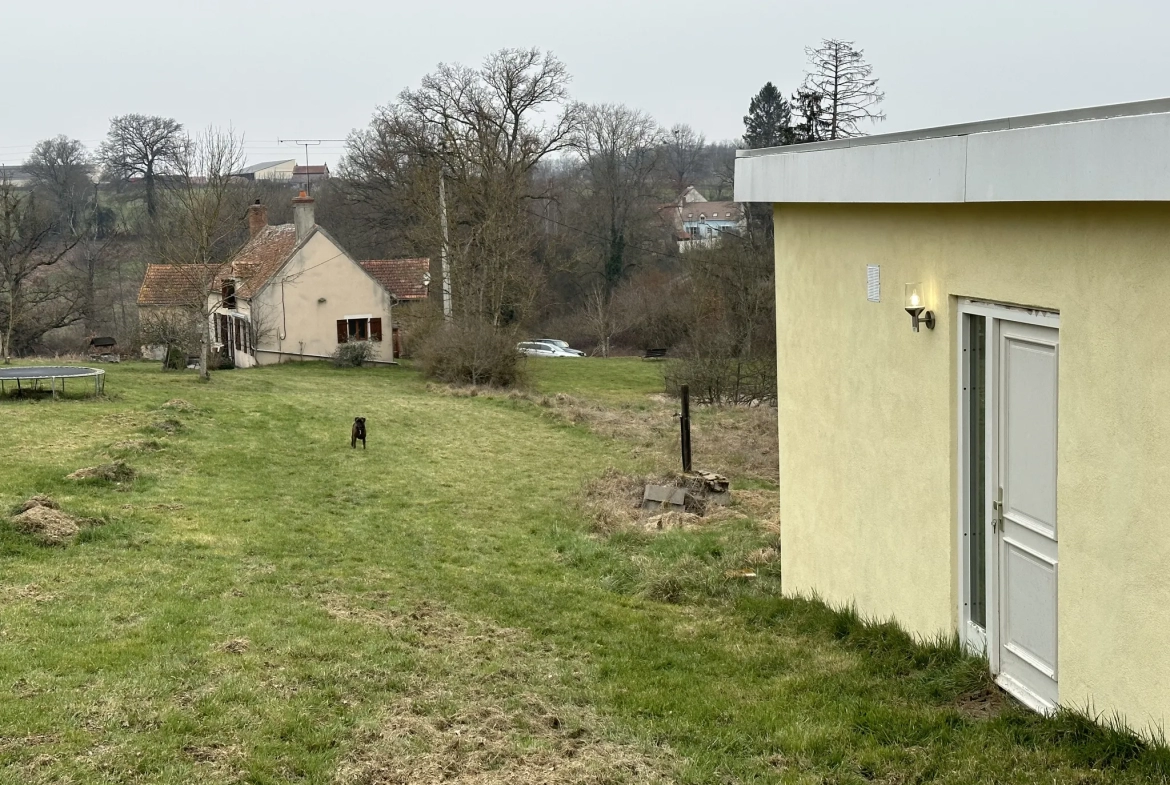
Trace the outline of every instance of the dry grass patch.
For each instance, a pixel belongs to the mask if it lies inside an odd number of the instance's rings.
[[[623,442],[634,458],[650,460],[661,471],[677,465],[679,458],[679,426],[676,416],[680,403],[675,399],[661,394],[647,395],[641,405],[609,406],[561,393],[547,395],[518,390],[507,391],[494,388],[430,384],[427,390],[450,397],[483,397],[534,404],[560,420],[585,426],[598,435]],[[747,479],[778,483],[778,438],[776,409],[771,407],[721,407],[693,406],[692,411],[692,439],[696,466],[739,480]]]
[[[79,469],[67,475],[65,479],[76,480],[99,480],[119,483],[132,481],[137,474],[133,467],[120,459],[109,463]]]
[[[195,411],[195,406],[185,399],[177,398],[168,400],[159,408],[172,409],[177,411],[190,412]]]
[[[684,479],[678,472],[649,475],[629,474],[610,467],[601,476],[585,483],[578,500],[579,505],[591,522],[595,533],[605,534],[634,529],[652,531],[695,528],[723,522],[749,519],[757,522],[765,532],[779,534],[779,492],[768,490],[732,490],[730,506],[707,505],[704,510],[654,513],[642,509],[645,486],[651,484],[683,487]]]
[[[334,595],[322,600],[330,615],[340,620],[384,627],[416,645],[421,658],[403,696],[389,707],[379,728],[363,733],[337,773],[336,781],[350,785],[431,784],[554,783],[589,785],[605,783],[660,783],[672,781],[664,773],[667,755],[661,751],[651,753],[630,742],[615,740],[601,719],[587,707],[574,704],[563,696],[562,678],[571,664],[556,657],[549,648],[538,645],[523,632],[465,618],[428,602],[404,612],[366,608]]]
[[[230,639],[219,644],[215,647],[217,651],[233,654],[242,654],[248,651],[250,647],[250,643],[249,639],[243,637]]]

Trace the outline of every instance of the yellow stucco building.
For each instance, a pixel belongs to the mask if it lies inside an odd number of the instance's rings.
[[[779,382],[782,561],[785,591],[855,606],[865,616],[894,619],[921,637],[956,630],[970,649],[985,653],[1000,684],[1038,711],[1061,705],[1122,715],[1137,731],[1161,728],[1170,706],[1170,326],[1161,318],[1170,298],[1170,101],[1154,101],[929,130],[739,153],[736,163],[736,199],[774,204]]]

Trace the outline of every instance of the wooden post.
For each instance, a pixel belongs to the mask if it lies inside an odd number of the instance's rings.
[[[683,472],[690,472],[692,467],[691,437],[690,420],[689,385],[682,385],[680,390],[682,407],[680,419],[682,462]]]

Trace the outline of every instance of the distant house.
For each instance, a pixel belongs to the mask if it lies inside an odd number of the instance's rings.
[[[330,172],[327,164],[320,165],[296,165],[293,169],[290,182],[294,185],[306,189],[310,189],[312,183],[330,178]]]
[[[289,182],[292,180],[295,167],[295,159],[285,159],[287,160],[270,161],[258,163],[241,170],[238,174],[245,179],[254,180],[272,180]]]
[[[708,247],[719,242],[721,238],[729,234],[740,234],[745,228],[745,219],[742,205],[733,201],[708,201],[694,186],[688,186],[675,203],[663,206],[660,213],[669,226],[681,253],[699,247]]]
[[[257,203],[248,209],[249,240],[230,262],[208,274],[194,274],[192,265],[149,265],[139,296],[139,308],[181,308],[192,300],[191,286],[201,286],[211,315],[213,347],[240,368],[286,361],[329,358],[341,343],[369,340],[375,348],[373,363],[393,363],[393,342],[383,340],[383,325],[391,326],[393,295],[342,248],[336,240],[315,223],[314,200],[303,192],[294,199],[294,223],[274,226],[267,223],[267,208]]]

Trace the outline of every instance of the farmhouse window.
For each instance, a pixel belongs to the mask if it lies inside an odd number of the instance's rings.
[[[224,281],[222,285],[221,296],[223,307],[234,310],[237,306],[235,294],[235,284],[229,281]]]
[[[337,340],[339,344],[346,343],[350,341],[382,341],[382,318],[359,317],[361,318],[340,319],[336,321],[337,333]]]

